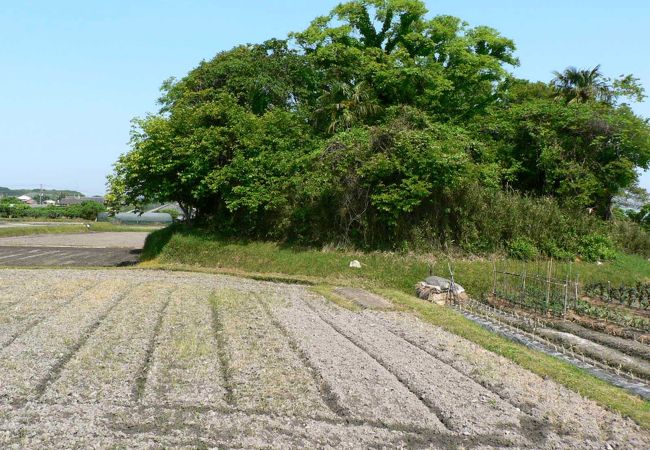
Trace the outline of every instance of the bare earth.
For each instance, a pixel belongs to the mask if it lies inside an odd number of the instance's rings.
[[[66,266],[85,267],[97,266],[104,267],[133,265],[139,261],[139,255],[148,234],[147,232],[110,232],[98,233],[89,232],[85,233],[51,234],[0,238],[0,266],[11,267],[39,266],[58,267]]]
[[[67,247],[82,248],[142,248],[149,232],[108,232],[94,233],[90,232],[88,233],[77,233],[55,234],[34,235],[0,238],[0,246],[21,247],[19,246],[36,247],[52,247],[63,248]]]
[[[203,448],[207,447],[290,448],[428,447],[433,448],[608,448],[650,448],[650,436],[632,423],[559,386],[530,373],[508,361],[404,313],[382,310],[347,311],[300,286],[267,283],[222,276],[130,270],[4,270],[0,270],[0,448]]]
[[[0,229],[7,228],[18,228],[33,227],[54,226],[79,225],[81,222],[44,222],[32,221],[28,222],[20,221],[10,221],[8,222],[0,220]]]

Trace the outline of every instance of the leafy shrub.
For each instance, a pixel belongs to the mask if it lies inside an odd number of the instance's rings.
[[[0,200],[0,217],[11,218],[57,219],[71,218],[81,218],[87,220],[95,220],[99,213],[105,211],[105,207],[97,202],[91,201],[85,201],[78,205],[60,206],[50,206],[35,208],[29,206],[16,199],[8,198]]]
[[[0,200],[0,217],[13,218],[18,218],[25,217],[28,215],[32,208],[15,198],[11,197],[7,197]]]
[[[518,259],[524,260],[528,260],[533,259],[539,256],[539,251],[535,244],[530,240],[526,238],[517,238],[509,242],[508,248],[508,252],[511,257]]]
[[[88,220],[95,220],[100,212],[105,211],[105,207],[97,202],[89,201],[85,201],[77,205],[73,205],[68,207],[70,211],[75,217],[82,218]]]
[[[485,253],[503,248],[503,244],[519,239],[523,239],[533,243],[540,253],[558,259],[572,259],[576,253],[574,236],[581,236],[602,232],[603,222],[593,216],[566,210],[554,198],[526,196],[517,193],[488,189],[475,185],[468,185],[465,189],[439,201],[443,204],[436,211],[444,210],[442,206],[447,204],[452,206],[446,217],[439,213],[441,233],[446,223],[448,230],[442,235],[467,251]]]
[[[569,260],[573,259],[576,255],[571,251],[558,245],[554,242],[545,242],[541,247],[543,254],[557,260]]]
[[[609,237],[599,234],[590,234],[579,239],[578,244],[578,252],[580,256],[589,261],[608,260],[613,260],[616,256],[616,251],[614,245]]]
[[[609,233],[617,247],[625,252],[637,254],[646,257],[650,257],[650,233],[640,225],[629,220],[615,220],[610,223],[610,229]]]

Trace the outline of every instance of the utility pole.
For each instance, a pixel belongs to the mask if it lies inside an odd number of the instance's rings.
[[[39,204],[42,205],[43,203],[43,186],[44,185],[40,184],[40,199]]]

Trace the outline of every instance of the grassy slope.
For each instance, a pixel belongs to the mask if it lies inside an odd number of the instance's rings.
[[[609,409],[631,418],[645,429],[650,429],[650,403],[596,378],[567,363],[532,350],[489,332],[452,310],[421,301],[412,295],[414,284],[428,274],[429,262],[426,258],[399,254],[323,251],[286,247],[275,243],[223,241],[205,233],[172,229],[159,230],[150,236],[145,247],[143,267],[219,272],[267,280],[310,283],[317,285],[314,289],[344,307],[355,308],[331,292],[331,285],[350,285],[366,287],[388,297],[399,307],[413,311],[424,320],[458,335],[502,356],[543,377],[548,377]],[[571,271],[580,273],[581,279],[589,281],[608,280],[614,283],[628,283],[640,280],[650,280],[650,265],[645,259],[631,256],[623,256],[616,261],[602,266],[588,263],[572,264]],[[479,295],[491,286],[492,261],[478,259],[453,261],[457,279],[472,294]],[[442,275],[447,275],[447,262],[443,259],[435,264],[434,271]],[[349,269],[348,265],[351,259],[358,259],[364,265],[360,270]]]
[[[224,241],[204,233],[181,231],[174,234],[169,228],[152,234],[148,241],[143,255],[145,259],[155,259],[157,263],[205,267],[259,273],[272,273],[319,280],[334,284],[351,284],[370,287],[379,287],[396,289],[406,293],[413,293],[414,284],[429,275],[429,266],[433,263],[433,272],[438,275],[449,277],[448,262],[453,266],[457,282],[464,286],[470,294],[477,297],[490,290],[492,283],[492,261],[485,259],[448,261],[444,256],[436,260],[432,257],[386,253],[368,253],[344,251],[322,251],[311,249],[300,249],[267,242],[240,242]],[[581,281],[610,281],[614,284],[650,280],[650,263],[640,257],[624,255],[615,261],[599,266],[595,264],[582,262],[572,264],[570,269],[573,274],[579,273]],[[349,269],[348,264],[353,259],[359,260],[363,266],[361,270]],[[569,271],[569,264],[558,265],[558,272]],[[514,266],[522,264],[514,261],[506,261],[499,264]]]

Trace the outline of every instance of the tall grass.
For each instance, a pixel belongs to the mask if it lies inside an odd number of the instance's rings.
[[[479,185],[469,185],[440,191],[412,210],[401,214],[394,223],[390,222],[371,204],[364,206],[357,196],[346,202],[339,199],[320,200],[310,204],[308,200],[299,214],[291,213],[290,209],[283,213],[260,213],[266,217],[264,227],[249,227],[216,217],[206,226],[221,236],[249,237],[253,239],[289,242],[293,244],[320,247],[327,245],[350,247],[370,251],[376,250],[424,253],[461,251],[466,254],[482,255],[500,252],[524,258],[544,256],[565,260],[581,257],[589,260],[611,259],[616,250],[646,256],[650,256],[650,234],[631,222],[607,222],[585,211],[565,208],[555,198],[523,195],[516,192],[485,188]]]
[[[482,254],[503,251],[507,252],[513,242],[530,242],[540,254],[557,258],[567,259],[580,254],[580,237],[597,234],[607,235],[608,230],[605,222],[582,211],[574,211],[563,208],[554,198],[525,196],[512,192],[506,192],[499,190],[489,190],[476,186],[467,189],[454,192],[428,208],[430,211],[421,218],[411,229],[407,239],[416,251],[427,251],[434,250],[441,245],[445,248],[457,247],[469,253]]]

